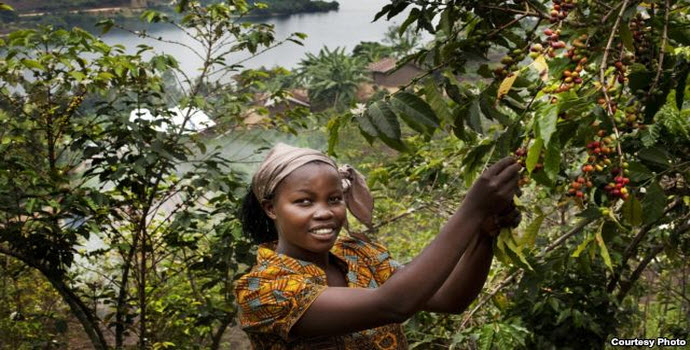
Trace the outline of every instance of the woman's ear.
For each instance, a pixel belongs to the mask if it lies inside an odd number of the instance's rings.
[[[263,209],[266,214],[270,219],[275,220],[277,216],[276,217],[275,211],[275,207],[272,200],[265,199],[261,201],[261,205]]]

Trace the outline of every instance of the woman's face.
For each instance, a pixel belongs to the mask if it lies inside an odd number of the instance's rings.
[[[262,204],[268,216],[273,219],[279,234],[279,252],[306,261],[311,254],[328,252],[336,241],[338,234],[346,219],[346,207],[343,197],[340,176],[332,166],[319,162],[312,162],[301,166],[280,182],[276,189],[273,200],[266,200]]]

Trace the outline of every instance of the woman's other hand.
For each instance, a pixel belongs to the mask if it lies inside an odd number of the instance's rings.
[[[482,234],[494,237],[498,235],[503,228],[515,228],[520,224],[522,217],[521,212],[514,205],[510,205],[506,212],[502,214],[494,215],[485,218],[480,228]]]

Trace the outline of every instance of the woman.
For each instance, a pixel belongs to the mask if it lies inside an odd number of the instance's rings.
[[[504,158],[486,170],[469,190],[461,206],[422,252],[404,267],[393,261],[384,246],[369,242],[363,237],[339,237],[340,229],[346,225],[346,207],[359,220],[370,226],[373,200],[361,175],[348,166],[338,169],[333,160],[318,151],[279,144],[267,156],[253,177],[250,191],[244,201],[242,211],[243,228],[259,245],[257,263],[250,272],[238,280],[235,291],[240,310],[240,322],[256,349],[407,349],[407,344],[400,324],[420,310],[450,313],[461,313],[478,294],[486,280],[492,257],[491,236],[482,230],[483,224],[496,222],[497,216],[510,219],[512,215],[500,215],[512,211],[512,199],[517,190],[520,166],[511,158]]]

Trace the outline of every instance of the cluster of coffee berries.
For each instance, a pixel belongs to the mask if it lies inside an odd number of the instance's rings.
[[[607,102],[605,98],[604,97],[600,97],[597,102],[604,110],[608,111],[607,108]],[[618,106],[617,102],[612,100],[608,102],[611,109],[611,113],[615,114],[617,110]]]
[[[584,173],[601,172],[606,168],[612,164],[612,160],[610,158],[610,154],[614,153],[614,141],[609,135],[608,137],[605,130],[598,130],[597,132],[598,140],[593,140],[586,145],[588,156],[586,164],[582,166],[582,170]],[[593,127],[598,128],[598,125]]]
[[[556,23],[565,19],[568,15],[568,11],[574,9],[576,4],[577,4],[577,0],[553,0],[553,4],[552,8],[550,12],[550,23]]]
[[[561,82],[560,86],[554,90],[555,93],[559,93],[561,92],[568,91],[574,87],[575,85],[582,84],[583,80],[580,76],[581,70],[582,72],[582,67],[578,65],[575,69],[571,71],[572,70],[567,69],[562,73]]]
[[[651,27],[648,26],[640,13],[638,13],[632,20],[629,26],[635,43],[635,51],[637,56],[640,63],[647,65],[650,63],[650,58],[652,57],[651,50],[651,46],[649,40],[648,35],[651,31]]]
[[[547,51],[548,55],[552,58],[556,56],[556,50],[561,49],[566,47],[566,43],[560,39],[561,30],[559,29],[554,30],[550,28],[545,28],[544,33],[547,37],[546,39],[550,46]]]
[[[578,63],[578,65],[584,65],[587,61],[587,55],[589,51],[587,48],[587,44],[582,41],[586,41],[588,37],[586,33],[577,38],[572,41],[572,47],[567,51],[566,56],[571,59],[572,62]]]
[[[569,196],[574,196],[578,198],[585,198],[586,196],[585,192],[589,188],[593,188],[593,183],[581,176],[577,178],[577,180],[572,182],[569,186],[568,193]]]
[[[515,158],[516,156],[517,158],[517,163],[524,167],[526,166],[526,160],[527,152],[526,148],[522,147],[521,147],[514,151]],[[518,185],[521,187],[530,183],[531,180],[530,180],[529,176],[525,173],[523,173],[523,175],[518,181]]]
[[[534,43],[530,48],[529,58],[536,59],[544,50],[544,48],[542,44],[540,43]]]
[[[638,105],[634,104],[630,106],[625,108],[625,114],[623,115],[619,114],[614,117],[614,119],[619,130],[621,132],[625,133],[634,131],[636,129],[642,129],[645,127],[643,123],[644,122],[642,117],[638,110],[637,106]]]
[[[503,66],[498,67],[494,70],[494,74],[498,77],[506,77],[512,72],[518,70],[518,63],[525,59],[525,54],[522,49],[514,49],[505,56],[500,61]]]
[[[614,182],[608,183],[604,188],[609,198],[612,199],[620,198],[626,200],[629,196],[629,191],[626,185],[630,182],[629,178],[619,175],[614,178]]]
[[[627,68],[622,61],[619,60],[614,63],[615,69],[616,67],[617,80],[620,84],[624,84],[627,80],[626,76]]]

